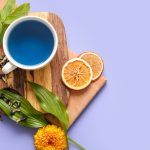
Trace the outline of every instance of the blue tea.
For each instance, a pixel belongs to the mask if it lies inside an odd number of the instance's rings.
[[[11,56],[14,60],[21,64],[30,66],[37,65],[44,62],[51,54],[53,50],[54,46],[54,38],[52,33],[48,27],[42,23],[41,22],[32,20],[33,21],[28,20],[23,22],[14,27],[9,36],[7,46],[8,44],[8,49]]]

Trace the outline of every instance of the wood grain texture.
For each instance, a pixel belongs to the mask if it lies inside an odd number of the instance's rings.
[[[37,110],[42,111],[39,104],[34,95],[31,89],[27,84],[26,81],[32,81],[41,85],[52,91],[59,96],[66,106],[69,100],[69,91],[64,85],[61,80],[61,71],[64,64],[69,58],[68,53],[67,47],[66,36],[64,26],[61,20],[57,15],[49,13],[31,13],[28,15],[33,16],[37,16],[42,18],[46,20],[51,23],[54,27],[57,33],[59,42],[58,45],[57,52],[54,58],[51,63],[41,69],[40,69],[33,71],[27,71],[20,69],[19,68],[14,71],[9,76],[11,75],[11,77],[7,83],[9,83],[7,85],[2,82],[1,84],[0,82],[1,87],[11,87],[16,90],[22,95],[24,95]],[[1,53],[3,54],[2,50]]]
[[[40,13],[31,13],[28,15],[33,16],[37,16],[42,18],[46,20],[52,24],[56,31],[58,36],[58,45],[57,52],[54,58],[51,62],[50,64],[49,64],[45,67],[41,69],[33,71],[26,71],[26,76],[27,80],[32,81],[33,81],[36,83],[40,84],[56,94],[61,97],[62,101],[67,105],[69,98],[69,91],[64,85],[61,80],[61,71],[64,64],[69,58],[68,53],[67,47],[66,36],[64,26],[60,18],[56,15],[51,13],[42,12]],[[42,111],[31,89],[28,85],[25,85],[26,96],[27,98],[34,107],[38,110]]]
[[[58,37],[59,41],[58,42],[58,49],[59,53],[57,52],[55,57],[54,58],[51,63],[52,75],[52,91],[54,91],[54,93],[60,93],[59,96],[63,99],[66,104],[68,103],[69,92],[66,88],[64,84],[62,83],[61,74],[62,68],[64,64],[67,60],[69,60],[67,44],[66,36],[64,26],[62,22],[58,16],[54,14],[49,14],[48,17],[48,21],[52,23],[52,24],[56,30]]]
[[[46,19],[53,24],[54,28],[55,28],[59,38],[59,41],[58,52],[52,62],[43,68],[38,70],[32,71],[26,71],[19,69],[15,70],[13,73],[9,74],[9,78],[7,82],[7,85],[1,81],[0,82],[0,88],[9,87],[11,87],[15,89],[20,92],[20,93],[25,95],[32,105],[38,110],[43,111],[40,107],[38,102],[37,101],[30,88],[25,82],[27,80],[33,81],[40,84],[44,86],[51,91],[53,91],[57,94],[63,99],[65,104],[68,102],[68,106],[67,107],[69,112],[70,126],[72,125],[82,112],[88,105],[92,100],[93,98],[100,90],[105,84],[106,82],[106,78],[102,76],[96,81],[92,83],[89,87],[84,90],[79,91],[75,91],[71,90],[70,93],[70,99],[68,96],[69,91],[63,84],[61,80],[61,69],[64,63],[69,59],[76,57],[76,54],[69,50],[67,48],[66,36],[64,26],[62,22],[58,16],[54,14],[44,12],[42,13],[32,13],[28,15],[31,15],[38,16],[43,18]],[[0,53],[0,55],[3,55],[3,52],[1,48]]]

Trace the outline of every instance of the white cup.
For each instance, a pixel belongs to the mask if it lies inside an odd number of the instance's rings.
[[[33,70],[41,68],[48,64],[54,57],[56,53],[58,45],[58,37],[56,32],[54,28],[48,21],[43,19],[39,17],[31,16],[24,16],[26,17],[22,17],[13,22],[7,29],[4,35],[3,42],[3,49],[6,56],[9,61],[9,62],[5,63],[7,64],[3,66],[2,71],[4,74],[8,74],[9,73],[18,67],[19,68],[27,70]],[[27,20],[33,21],[37,21],[45,25],[51,32],[53,36],[54,41],[54,45],[52,51],[52,52],[46,60],[38,64],[34,65],[25,65],[18,62],[10,55],[8,46],[7,42],[8,44],[8,39],[10,35],[12,30],[19,24],[25,21],[29,21]]]

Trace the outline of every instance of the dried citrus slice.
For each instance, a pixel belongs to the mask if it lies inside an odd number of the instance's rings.
[[[93,74],[92,71],[92,69],[89,64],[85,61],[79,58],[75,58],[73,59],[72,59],[66,62],[64,66],[63,65],[62,74],[62,79],[65,85],[70,88],[76,90],[80,90],[85,88],[91,83]]]
[[[84,60],[91,66],[93,73],[92,81],[93,80],[95,80],[99,78],[103,71],[104,67],[103,60],[100,58],[101,57],[96,54],[92,52],[84,52],[86,53],[81,53],[83,54],[79,55],[79,59],[80,58]]]

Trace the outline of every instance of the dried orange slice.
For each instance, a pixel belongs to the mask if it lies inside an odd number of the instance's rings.
[[[104,67],[103,60],[100,58],[101,57],[96,54],[92,52],[84,52],[86,53],[81,53],[83,54],[79,55],[79,59],[80,58],[86,61],[91,67],[93,72],[93,76],[92,79],[93,81],[99,78],[103,71]]]
[[[92,69],[89,64],[85,61],[79,58],[75,58],[73,59],[72,59],[66,62],[64,66],[63,65],[62,74],[62,79],[65,85],[70,88],[76,90],[80,90],[85,88],[91,83],[93,74],[92,71]]]

